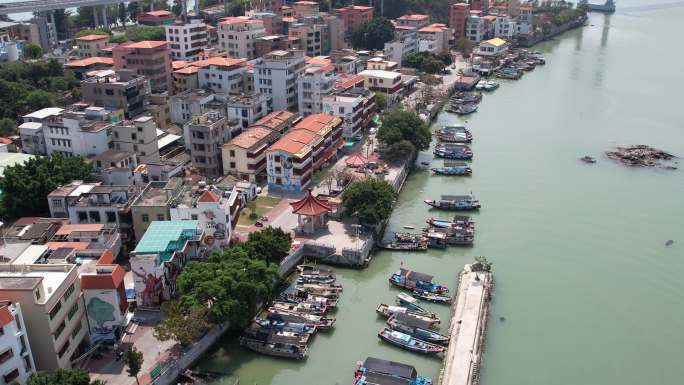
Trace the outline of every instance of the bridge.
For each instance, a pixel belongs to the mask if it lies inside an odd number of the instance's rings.
[[[30,0],[28,1],[23,1],[0,4],[0,15],[6,15],[18,13],[22,13],[54,11],[54,10],[89,6],[97,7],[98,6],[118,4],[122,2],[122,0]],[[138,2],[143,0],[128,0],[124,2]]]

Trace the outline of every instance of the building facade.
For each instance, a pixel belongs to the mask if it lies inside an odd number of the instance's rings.
[[[31,349],[26,331],[26,324],[23,317],[20,303],[14,303],[10,301],[0,301],[0,380],[4,384],[10,384],[15,383],[22,384],[26,384],[31,374],[35,373],[36,369]]]
[[[235,59],[219,57],[213,57],[208,59],[197,62],[199,87],[219,93],[228,93],[235,94],[242,93],[244,89],[244,75],[247,69],[245,59]]]
[[[218,37],[220,47],[227,52],[230,57],[237,58],[243,58],[251,60],[256,58],[255,42],[260,37],[266,35],[266,31],[263,21],[245,16],[240,16],[236,17],[231,17],[223,18],[219,24]]]
[[[280,136],[279,132],[271,129],[259,126],[255,126],[249,128],[233,139],[228,143],[222,146],[222,153],[223,169],[225,174],[233,175],[243,180],[254,182],[261,178],[265,175],[266,165],[266,149],[277,140]]]
[[[313,114],[321,113],[323,109],[322,101],[324,96],[328,94],[333,90],[334,82],[334,66],[327,64],[320,65],[314,64],[308,66],[302,74],[297,80],[298,86],[298,110],[301,115],[306,116]]]
[[[345,28],[350,31],[359,28],[363,24],[372,20],[374,11],[373,7],[363,6],[357,6],[352,5],[345,7],[336,9],[336,12],[340,17],[343,21]]]
[[[76,55],[80,58],[97,57],[101,56],[100,51],[105,48],[109,47],[109,35],[87,35],[75,39],[76,43],[77,49]]]
[[[221,157],[221,147],[230,140],[230,129],[228,126],[228,120],[217,111],[210,111],[200,115],[195,116],[184,127],[185,146],[190,152],[193,167],[197,169],[201,175],[217,178],[223,175],[223,165]]]
[[[290,50],[288,51],[274,51],[264,56],[259,63],[254,65],[254,83],[255,91],[272,97],[272,108],[275,110],[295,110],[298,106],[297,80],[304,70],[305,64],[304,52],[300,50]]]
[[[173,93],[173,85],[171,51],[167,41],[143,41],[134,43],[126,43],[113,47],[112,52],[115,69],[129,69],[134,70],[136,74],[145,76],[150,81],[150,87],[153,92],[166,92]]]
[[[125,119],[129,119],[140,114],[145,110],[146,100],[150,93],[149,82],[144,76],[136,75],[130,70],[123,70],[116,72],[110,70],[94,71],[81,82],[81,88],[82,100],[94,106],[103,107],[110,110],[114,110],[119,109],[123,110]]]
[[[196,61],[201,59],[204,50],[208,47],[207,30],[206,24],[200,19],[192,19],[185,23],[177,23],[164,26],[166,36],[166,40],[169,44],[173,60],[177,60]]]

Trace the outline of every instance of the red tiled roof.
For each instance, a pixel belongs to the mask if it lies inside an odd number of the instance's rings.
[[[110,37],[108,35],[104,35],[90,34],[91,35],[86,35],[75,39],[78,41],[93,41],[107,39]]]
[[[285,134],[284,136],[270,147],[269,146],[269,151],[281,151],[296,155],[303,151],[307,146],[310,147],[322,137],[306,129],[293,129]]]
[[[297,129],[304,129],[309,131],[320,135],[321,131],[328,127],[332,128],[337,125],[341,124],[341,119],[338,117],[326,114],[312,114],[301,120],[294,128]]]
[[[47,242],[46,245],[47,246],[49,250],[55,250],[61,248],[70,248],[78,250],[84,250],[88,249],[90,243],[86,242]]]
[[[306,197],[301,200],[294,202],[290,203],[294,214],[309,216],[321,215],[327,212],[331,212],[332,208],[328,204],[327,202],[321,199],[317,198],[312,195],[312,191],[310,188]]]
[[[117,289],[123,282],[125,271],[121,265],[117,265],[110,274],[81,274],[81,289],[85,290],[92,289]]]
[[[19,226],[24,226],[32,224],[36,222],[43,217],[23,217],[18,219],[18,220],[14,222],[14,225]]]
[[[215,203],[219,202],[221,198],[216,194],[208,190],[202,193],[198,199],[198,202],[203,203]]]
[[[279,125],[280,125],[289,119],[294,116],[294,113],[288,111],[281,110],[272,112],[255,122],[253,126],[261,126],[272,129],[277,129]]]
[[[105,226],[102,224],[64,224],[57,230],[56,235],[68,235],[75,231],[92,232],[98,232]]]
[[[409,15],[404,15],[398,18],[398,20],[424,20],[429,19],[429,15],[421,14],[413,14]]]
[[[174,71],[173,72],[177,74],[188,75],[194,74],[198,72],[199,70],[199,68],[195,66],[191,65]]]
[[[175,19],[175,15],[171,12],[166,10],[158,10],[156,11],[151,11],[143,13],[139,16],[149,16],[158,17],[173,16]]]
[[[197,67],[204,67],[212,65],[229,67],[234,66],[244,66],[246,63],[246,59],[240,59],[221,57],[212,57],[207,59],[198,61],[190,64]]]
[[[176,61],[172,61],[172,69],[175,70],[188,67],[190,65],[192,65],[190,63],[184,60],[174,60]]]
[[[88,58],[71,61],[65,64],[65,67],[70,68],[82,67],[86,67],[98,63],[108,65],[114,65],[113,58],[105,57],[90,57]]]
[[[165,41],[153,41],[150,40],[146,41],[142,41],[133,43],[129,43],[124,45],[123,44],[120,46],[124,46],[128,48],[145,49],[159,48],[162,47],[167,46],[167,42]]]
[[[231,140],[228,144],[224,144],[224,146],[228,146],[233,145],[245,149],[249,149],[258,143],[265,138],[273,134],[273,130],[269,128],[262,126],[254,126],[249,128]]]
[[[359,153],[356,153],[345,160],[345,162],[348,166],[355,167],[360,167],[364,166],[368,163],[368,159]]]
[[[11,312],[7,303],[2,303],[0,308],[0,328],[4,327],[5,326],[14,320],[14,318]]]

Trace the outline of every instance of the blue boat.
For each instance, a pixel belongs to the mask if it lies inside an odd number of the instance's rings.
[[[444,175],[454,176],[467,175],[472,175],[472,170],[467,163],[461,163],[445,162],[444,167],[436,167],[431,169],[435,174]]]
[[[311,334],[315,333],[317,329],[315,325],[311,324],[282,321],[278,320],[264,319],[257,318],[254,323],[263,329],[277,331],[285,331],[297,333],[306,333]]]
[[[397,294],[397,303],[401,306],[405,307],[410,310],[423,314],[430,315],[434,315],[434,313],[429,312],[418,304],[418,300],[410,295],[402,292]]]
[[[368,357],[364,362],[358,362],[354,374],[354,385],[385,385],[389,384],[404,385],[432,385],[433,383],[430,377],[419,376],[415,367],[405,364],[376,358],[372,357]]]
[[[434,149],[433,153],[436,157],[440,158],[456,160],[473,160],[473,152],[467,147],[459,147],[451,148],[439,146]]]
[[[430,275],[409,270],[400,267],[400,270],[389,277],[390,284],[413,291],[415,290],[424,291],[431,293],[436,293],[441,294],[449,292],[449,289],[445,286],[433,283],[432,280],[434,277]]]
[[[436,344],[445,345],[449,344],[450,337],[417,325],[412,324],[410,321],[405,321],[397,317],[392,317],[387,321],[387,325],[393,330],[401,332],[424,341]]]
[[[389,343],[409,351],[425,354],[436,354],[444,351],[446,347],[424,341],[401,332],[393,330],[385,326],[378,334],[379,337]]]

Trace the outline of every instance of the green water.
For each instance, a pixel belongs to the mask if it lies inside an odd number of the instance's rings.
[[[483,385],[576,384],[629,385],[684,383],[684,369],[679,362],[684,352],[684,287],[683,218],[684,180],[682,171],[628,168],[605,158],[602,151],[619,144],[649,144],[684,156],[684,80],[681,32],[672,32],[684,17],[684,6],[648,11],[631,7],[658,3],[644,0],[624,1],[618,4],[626,10],[613,16],[591,15],[592,25],[538,46],[549,63],[516,82],[506,82],[494,93],[485,97],[478,112],[467,120],[475,138],[472,178],[432,177],[427,170],[415,172],[408,180],[391,221],[395,230],[407,224],[419,226],[430,215],[448,218],[447,214],[429,213],[422,200],[446,193],[475,192],[484,207],[475,217],[477,224],[476,246],[470,249],[451,248],[424,254],[378,253],[367,270],[338,270],[339,281],[345,286],[334,331],[315,336],[307,362],[294,362],[260,356],[239,348],[234,341],[225,341],[199,367],[238,376],[242,385],[350,384],[355,363],[369,355],[414,364],[422,374],[437,377],[442,362],[398,350],[375,337],[383,322],[373,312],[379,302],[392,303],[397,292],[385,280],[403,261],[406,266],[436,275],[436,281],[454,286],[456,273],[476,255],[487,255],[495,264],[496,288],[482,375]],[[449,308],[438,305],[427,305],[443,318],[448,323]],[[455,115],[441,114],[434,126],[457,122]],[[586,165],[577,159],[587,153],[599,159],[596,165]],[[234,379],[228,376],[216,383],[232,385]],[[676,242],[668,248],[663,244],[670,238]],[[425,152],[420,160],[432,158]]]

